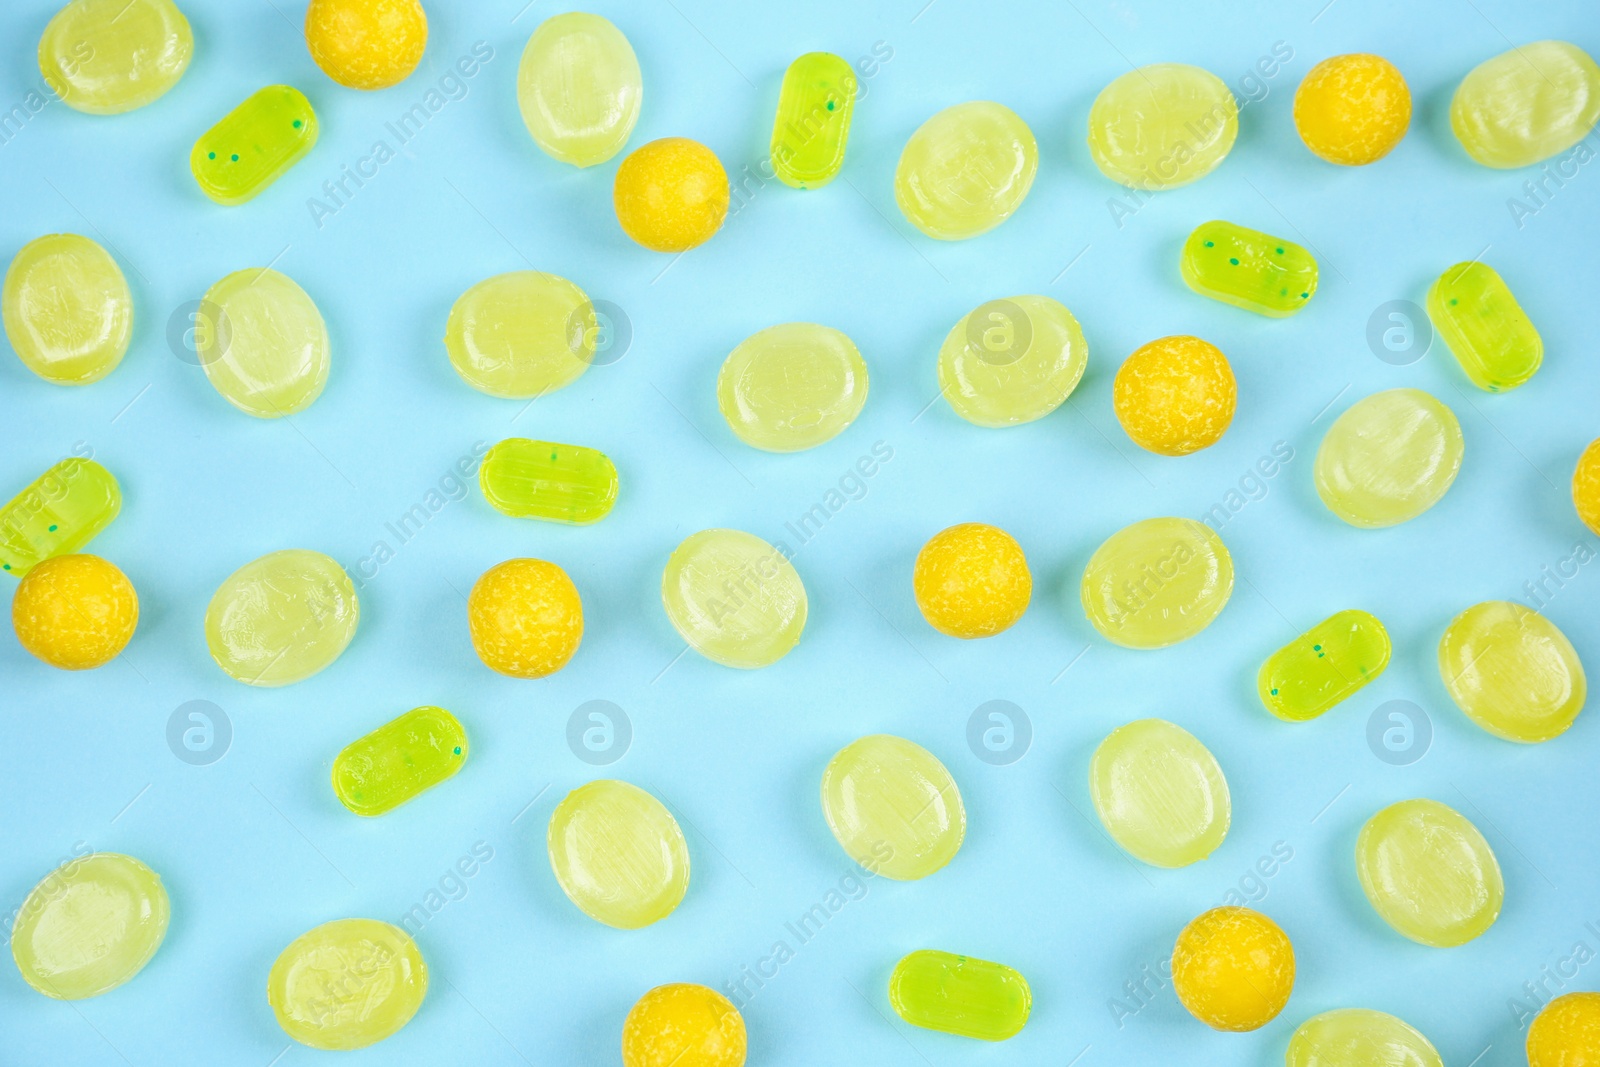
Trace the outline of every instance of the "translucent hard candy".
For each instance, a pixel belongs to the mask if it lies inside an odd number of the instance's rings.
[[[1395,1016],[1368,1009],[1338,1009],[1314,1016],[1300,1025],[1291,1037],[1285,1058],[1285,1067],[1445,1067],[1439,1055],[1425,1036]]]
[[[1105,176],[1124,185],[1142,190],[1160,190],[1186,185],[1212,172],[1230,152],[1238,133],[1238,105],[1223,80],[1201,68],[1183,64],[1165,63],[1145,66],[1119,76],[1103,89],[1091,106],[1088,122],[1088,141],[1091,157]]]
[[[1231,820],[1231,802],[1227,782],[1214,757],[1198,739],[1177,725],[1160,719],[1143,719],[1119,727],[1102,741],[1091,759],[1089,777],[1091,797],[1100,820],[1117,844],[1145,863],[1164,868],[1184,867],[1207,857],[1225,840]]]
[[[1554,998],[1544,1005],[1529,1026],[1526,1041],[1526,1054],[1529,1067],[1595,1067],[1600,1064],[1600,992],[1570,992]]]
[[[312,59],[333,81],[350,88],[373,90],[391,87],[406,78],[422,60],[428,37],[428,21],[420,0],[311,0],[305,17],[304,34]]]
[[[382,921],[352,918],[328,922],[303,934],[284,949],[270,970],[266,996],[282,1029],[294,1040],[318,1050],[349,1050],[364,1048],[395,1034],[408,1023],[420,1007],[428,988],[428,969],[416,944],[403,929]]]
[[[943,240],[960,240],[978,236],[1001,224],[1019,208],[1029,192],[1038,167],[1038,145],[1029,127],[1017,114],[999,103],[976,101],[948,107],[933,116],[913,133],[903,150],[896,169],[894,189],[896,200],[906,219],[928,236]]]
[[[939,351],[937,367],[941,394],[960,417],[983,427],[1003,427],[1034,421],[1052,412],[1073,392],[1087,366],[1088,348],[1078,321],[1065,306],[1046,296],[1025,295],[986,302],[967,314],[950,330]]]
[[[797,58],[787,69],[780,92],[770,150],[773,169],[779,179],[795,189],[819,188],[831,181],[843,165],[858,84],[854,70],[844,58],[827,52],[811,52]]]
[[[116,261],[96,242],[74,234],[57,234],[38,238],[21,248],[6,274],[0,305],[7,336],[24,365],[44,380],[63,385],[81,385],[97,381],[111,372],[122,360],[131,339],[134,312],[131,291]]]
[[[900,959],[890,976],[889,1001],[899,1018],[918,1027],[989,1041],[1003,1041],[1022,1031],[1031,1011],[1031,990],[1023,975],[1006,965],[936,950],[918,950]]]
[[[1382,674],[1391,656],[1391,641],[1381,621],[1365,611],[1350,609],[1331,615],[1275,652],[1262,665],[1257,676],[1258,694],[1265,707],[1275,716],[1288,721],[1305,721],[1316,718]]]
[[[1355,166],[1369,164],[1387,155],[1405,135],[1411,115],[1411,94],[1398,68],[1379,55],[1357,53],[1335,56],[1320,62],[1309,71],[1294,94],[1293,121],[1302,140],[1314,154],[1332,163]]]
[[[592,448],[510,437],[493,446],[484,457],[479,472],[480,487],[489,503],[504,514],[570,524],[590,524],[608,515],[616,500],[619,482],[616,467],[606,455]]]
[[[1136,522],[1108,538],[1095,552],[1086,567],[1080,587],[1080,598],[1088,619],[1104,637],[1124,647],[1148,649],[1164,647],[1188,639],[1207,627],[1219,615],[1232,593],[1234,574],[1231,556],[1219,536],[1203,523],[1183,518],[1165,517]]]
[[[1388,527],[1414,518],[1438,503],[1455,479],[1462,461],[1464,447],[1460,424],[1451,410],[1428,393],[1404,387],[1374,394],[1352,405],[1328,428],[1315,458],[1313,474],[1318,495],[1331,511],[1350,525],[1368,528]]]
[[[855,420],[865,403],[868,391],[868,369],[856,346],[846,334],[830,327],[807,323],[787,323],[763,329],[740,343],[724,361],[717,382],[717,401],[723,417],[737,436],[750,446],[772,452],[795,452],[815,447],[840,434]]]
[[[1297,313],[1316,292],[1319,272],[1314,256],[1298,244],[1224,221],[1216,220],[1200,224],[1187,238],[1180,257],[1180,272],[1187,285],[1198,294],[1269,317],[1280,318]]]
[[[159,948],[168,930],[171,903],[158,875],[139,860],[118,853],[93,853],[70,860],[45,877],[30,893],[17,912],[10,933],[12,955],[25,981],[39,992],[56,999],[77,1000],[97,996],[127,982],[143,969]]]
[[[309,100],[299,90],[287,85],[272,85],[259,90],[238,105],[195,142],[190,155],[190,170],[200,188],[210,199],[227,207],[252,200],[308,154],[319,138],[319,123]]]
[[[1229,362],[1218,348],[1196,336],[1171,336],[1149,342],[1132,353],[1119,369],[1113,381],[1113,406],[1116,417],[1129,437],[1139,446],[1157,454],[1172,456],[1187,455],[1218,442],[1231,424],[1237,404],[1237,384]]]
[[[832,832],[851,859],[871,871],[898,880],[914,880],[928,876],[950,863],[964,840],[966,817],[960,792],[946,768],[931,752],[908,740],[890,735],[869,735],[839,750],[823,772],[821,790],[823,813]]]
[[[236,571],[220,585],[210,602],[205,617],[205,636],[211,656],[228,675],[253,686],[276,687],[298,682],[321,671],[339,657],[355,634],[360,614],[354,585],[341,566],[327,555],[309,550],[283,550],[262,556]]]
[[[1578,46],[1562,41],[1541,41],[1515,47],[1480,64],[1464,78],[1451,100],[1450,126],[1469,156],[1482,165],[1498,168],[1517,168],[1532,165],[1573,146],[1593,128],[1600,115],[1600,66]]]
[[[743,1067],[746,1061],[747,1033],[741,1014],[726,997],[705,986],[686,982],[658,986],[641,997],[629,1012],[624,1023],[621,1046],[623,1067]]]
[[[983,523],[963,523],[939,532],[923,546],[914,564],[913,587],[917,605],[928,623],[943,634],[966,639],[994,636],[1019,621],[1031,600],[1032,578],[1022,549],[1006,531]]]
[[[583,12],[568,12],[548,18],[534,31],[523,52],[518,71],[517,96],[523,121],[539,148],[554,159],[580,167],[590,167],[611,159],[626,143],[639,117],[643,94],[642,73],[633,48],[621,31],[604,16]]]
[[[530,270],[500,274],[475,284],[454,303],[447,322],[445,344],[451,364],[469,385],[492,396],[533,400],[569,385],[587,370],[593,358],[598,326],[594,306],[584,292],[570,281],[546,272]]]
[[[103,665],[119,655],[133,635],[139,616],[139,603],[133,585],[118,567],[96,555],[78,554],[51,557],[35,565],[23,577],[12,602],[12,620],[19,643],[34,656],[48,664],[66,670],[92,669]]]
[[[1568,730],[1586,701],[1586,675],[1573,645],[1557,627],[1544,616],[1512,601],[1488,601],[1471,607],[1453,619],[1438,645],[1440,675],[1453,700],[1471,720],[1492,734],[1513,741],[1532,743],[1548,740]]]
[[[360,816],[382,815],[457,774],[465,763],[469,748],[464,727],[449,711],[432,705],[415,708],[345,746],[334,759],[331,777],[334,791],[343,805]]]
[[[675,253],[687,251],[709,240],[723,225],[731,199],[727,173],[715,153],[704,144],[682,137],[668,137],[649,142],[626,157],[616,173],[613,189],[613,206],[622,230],[635,242],[653,251]]]
[[[667,808],[651,794],[631,784],[615,780],[597,780],[570,792],[555,809],[548,826],[547,849],[553,872],[566,896],[591,918],[618,929],[636,929],[655,923],[673,912],[686,894],[690,876],[690,859],[683,833]]]
[[[670,621],[689,646],[707,658],[727,666],[748,669],[768,666],[785,656],[799,641],[807,620],[808,596],[797,572],[780,551],[754,535],[735,530],[711,528],[687,537],[670,555],[662,576],[662,599]]]
[[[318,398],[326,385],[331,365],[330,344],[326,325],[316,304],[292,279],[272,269],[247,269],[226,276],[210,288],[200,306],[207,325],[196,332],[196,353],[211,384],[227,401],[243,412],[261,418],[276,418],[302,411]]]
[[[193,50],[193,35],[188,21],[171,0],[71,0],[50,20],[39,43],[38,58],[41,72],[48,87],[74,110],[103,115],[123,113],[150,104],[175,86],[187,69]]]
[[[19,577],[45,559],[78,552],[115,519],[122,505],[122,494],[115,476],[93,459],[73,456],[54,464],[0,509],[0,569]]]
[[[1359,833],[1355,853],[1357,873],[1366,897],[1382,919],[1402,935],[1434,948],[1462,945],[1486,931],[1498,917],[1503,903],[1504,887],[1500,867],[1487,841],[1472,823],[1452,808],[1432,800],[1416,799],[1396,803],[1372,816]]]
[[[1187,925],[1177,939],[1171,962],[1172,984],[1179,1001],[1196,1019],[1217,1030],[1239,1032],[1257,1030],[1280,1014],[1292,992],[1295,975],[1295,960],[1292,945],[1286,934],[1268,917],[1249,908],[1224,906],[1203,913]]]
[[[1478,387],[1492,392],[1510,390],[1529,380],[1541,365],[1543,353],[1542,339],[1499,274],[1485,263],[1473,261],[1456,264],[1442,273],[1427,292],[1428,316],[1470,380]]]
[[[542,678],[563,668],[576,653],[584,633],[584,615],[580,595],[567,573],[559,565],[543,560],[523,558],[505,561],[484,572],[474,584],[468,596],[468,624],[473,647],[484,664],[499,673],[518,678]]]

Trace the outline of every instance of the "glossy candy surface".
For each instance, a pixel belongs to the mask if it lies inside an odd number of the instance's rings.
[[[787,323],[763,329],[740,343],[724,361],[717,380],[718,407],[729,426],[747,445],[772,452],[793,452],[812,448],[838,435],[857,418],[868,395],[868,369],[852,339],[835,328],[809,323]]]
[[[479,472],[480,487],[490,504],[506,515],[571,524],[589,524],[604,518],[615,504],[619,482],[615,466],[606,455],[592,448],[510,437],[496,444],[484,457]]]
[[[1088,143],[1092,159],[1106,177],[1134,189],[1151,190],[1174,188],[1197,180],[1214,170],[1230,152],[1238,133],[1238,104],[1222,79],[1199,67],[1174,62],[1143,66],[1115,78],[1095,99],[1088,117]]]
[[[298,90],[288,85],[272,85],[253,93],[197,140],[190,153],[190,169],[201,190],[214,201],[227,206],[238,205],[253,199],[305,156],[317,142],[319,131],[318,119],[308,99]]]
[[[960,792],[946,768],[931,752],[904,738],[880,734],[863,737],[841,749],[828,764],[822,776],[821,793],[824,818],[845,852],[864,868],[897,880],[917,880],[947,866],[964,841],[966,815]]]
[[[360,816],[382,815],[455,775],[465,763],[469,749],[466,733],[459,721],[442,707],[422,706],[405,713],[346,746],[334,759],[331,776],[334,791],[343,805]]]
[[[44,878],[21,904],[10,932],[11,951],[22,977],[36,990],[54,999],[76,1000],[97,996],[130,981],[152,959],[167,933],[171,904],[159,876],[139,860],[118,853],[94,853],[73,858]]]
[[[688,536],[670,555],[662,576],[662,599],[669,619],[686,642],[702,656],[727,666],[748,669],[768,666],[785,656],[799,641],[807,619],[808,599],[799,574],[779,550],[752,534],[730,529],[710,529]]]
[[[1504,893],[1503,879],[1495,855],[1478,829],[1456,810],[1429,799],[1414,799],[1397,803],[1375,814],[1361,829],[1355,849],[1357,873],[1364,892],[1379,916],[1402,935],[1427,946],[1446,947],[1461,945],[1485,932],[1500,914]]]
[[[1543,1006],[1528,1028],[1525,1047],[1529,1067],[1597,1067],[1600,1063],[1600,993],[1581,991],[1567,993],[1551,1000]]]
[[[1469,156],[1482,165],[1498,168],[1517,168],[1531,165],[1567,149],[1584,137],[1600,118],[1600,66],[1582,49],[1565,41],[1542,41],[1517,46],[1480,64],[1465,77],[1454,94],[1450,108],[1450,126]]]
[[[92,459],[74,456],[59,461],[27,486],[0,509],[0,569],[19,578],[42,560],[80,551],[118,515],[123,501],[119,483],[105,467]]]
[[[1183,456],[1217,443],[1231,424],[1237,404],[1237,384],[1228,360],[1217,347],[1193,335],[1161,338],[1141,346],[1124,361],[1113,381],[1113,404],[1115,415],[1129,437],[1142,448],[1162,455]]]
[[[555,875],[567,897],[591,918],[619,929],[638,929],[660,920],[676,909],[687,891],[691,864],[684,836],[669,810],[651,794],[631,784],[615,780],[597,780],[571,791],[553,812],[547,831],[548,856]]]
[[[643,80],[637,57],[627,37],[605,17],[585,12],[568,12],[548,18],[532,34],[521,56],[516,94],[524,124],[541,150],[554,159],[582,168],[604,163],[620,151],[633,131],[642,106]]]
[[[705,986],[686,982],[658,986],[641,997],[629,1012],[624,1023],[622,1038],[622,1067],[742,1067],[746,1060],[747,1034],[742,1016],[727,998]]]
[[[328,922],[303,934],[284,949],[269,971],[266,996],[280,1026],[291,1038],[309,1047],[327,1050],[349,1050],[367,1047],[396,1033],[417,1013],[428,990],[428,969],[416,944],[404,930],[383,921],[353,918]]]
[[[546,272],[529,270],[504,273],[481,281],[466,291],[454,304],[447,320],[445,343],[452,366],[470,386],[494,396],[517,399],[535,399],[570,384],[587,370],[593,358],[598,326],[594,306],[584,292],[570,281]]]
[[[499,673],[518,678],[541,678],[559,670],[569,662],[581,643],[584,629],[583,606],[575,585],[561,566],[542,560],[523,558],[504,561],[481,574],[469,593],[467,610],[471,642],[482,662]]]
[[[1029,192],[1038,167],[1038,145],[1028,125],[1011,109],[994,102],[976,101],[955,105],[937,113],[914,132],[902,152],[896,170],[894,186],[896,201],[907,220],[928,236],[943,240],[960,240],[978,236],[1001,224],[1019,208]]]
[[[858,82],[854,70],[845,59],[827,52],[811,52],[798,57],[787,69],[781,87],[771,143],[771,162],[777,177],[787,185],[798,189],[821,188],[834,178],[844,162]]]
[[[1006,965],[936,950],[919,950],[906,955],[896,965],[889,980],[889,1000],[897,1016],[918,1027],[989,1041],[1003,1041],[1022,1031],[1031,1011],[1032,991],[1023,975]]]
[[[422,58],[428,38],[428,21],[420,0],[311,0],[306,13],[304,33],[312,59],[332,80],[346,87],[367,90],[381,89],[399,83],[413,71]]]
[[[275,418],[300,412],[316,400],[325,387],[331,368],[330,343],[326,325],[316,304],[292,279],[269,268],[241,270],[222,278],[206,294],[199,314],[205,325],[196,332],[196,353],[210,382],[223,397],[240,410],[258,418]]]
[[[32,241],[20,250],[7,271],[0,303],[6,335],[24,365],[40,377],[55,384],[78,385],[99,381],[121,362],[131,339],[134,312],[131,291],[116,261],[96,242],[75,234],[53,234]]]
[[[1375,528],[1395,525],[1417,517],[1439,501],[1454,481],[1462,461],[1464,446],[1460,425],[1452,411],[1428,393],[1404,387],[1377,393],[1356,402],[1331,425],[1318,449],[1313,472],[1315,487],[1324,504],[1345,522],[1358,527]]]
[[[1305,721],[1316,718],[1382,674],[1391,656],[1391,641],[1381,621],[1365,611],[1350,608],[1326,618],[1269,656],[1259,670],[1257,679],[1258,695],[1269,712],[1286,721]]]
[[[1230,554],[1219,536],[1204,524],[1184,518],[1164,517],[1136,522],[1108,538],[1091,557],[1082,579],[1079,595],[1088,619],[1105,638],[1125,647],[1150,649],[1164,647],[1192,637],[1211,623],[1227,603],[1233,587],[1234,571]]]
[[[1225,840],[1231,820],[1231,802],[1227,782],[1214,757],[1196,737],[1171,722],[1154,718],[1134,721],[1116,729],[1101,742],[1091,759],[1088,783],[1098,817],[1117,844],[1143,862],[1166,869],[1186,866],[1208,857]]]
[[[1300,1025],[1291,1037],[1285,1058],[1285,1067],[1444,1067],[1442,1059],[1425,1036],[1395,1016],[1368,1009],[1338,1009],[1314,1016]]]
[[[1541,366],[1543,353],[1542,339],[1499,274],[1485,263],[1474,261],[1455,264],[1442,273],[1430,288],[1426,298],[1429,318],[1473,384],[1492,392],[1512,389],[1528,381]]]
[[[1292,991],[1295,975],[1295,958],[1290,940],[1270,918],[1249,908],[1224,906],[1203,913],[1187,925],[1177,939],[1171,962],[1173,988],[1180,1002],[1194,1017],[1217,1030],[1239,1032],[1258,1029],[1280,1014]]]
[[[1298,244],[1224,221],[1214,220],[1198,225],[1186,240],[1180,258],[1180,271],[1188,287],[1201,295],[1269,317],[1279,318],[1296,314],[1315,294],[1318,282],[1318,265],[1311,253]]]
[[[927,622],[942,633],[965,639],[989,637],[1011,627],[1024,614],[1031,599],[1032,579],[1023,550],[1007,532],[983,523],[965,523],[947,528],[928,540],[920,551],[914,564],[913,585],[916,602]]]
[[[937,367],[941,394],[960,417],[983,427],[1003,427],[1034,421],[1054,411],[1075,389],[1087,366],[1088,348],[1078,321],[1065,306],[1046,296],[1025,295],[985,302],[962,318],[950,331],[940,349]]]
[[[336,561],[320,552],[296,549],[269,553],[239,568],[220,585],[207,608],[204,625],[207,644],[212,657],[227,674],[246,684],[270,688],[295,683],[319,672],[336,660],[353,638],[361,615],[353,582]]]
[[[1572,480],[1572,494],[1575,508],[1580,519],[1592,531],[1600,535],[1600,439],[1596,439],[1587,446],[1576,464]],[[0,527],[0,536],[4,528]]]
[[[1411,116],[1411,94],[1398,68],[1379,55],[1357,53],[1330,57],[1313,66],[1297,88],[1293,106],[1293,121],[1300,138],[1314,154],[1332,163],[1355,166],[1370,164],[1387,155],[1405,135]]]
[[[614,209],[623,231],[638,244],[653,251],[674,253],[686,251],[706,242],[720,229],[726,217],[730,200],[729,180],[720,159],[706,146],[689,138],[673,137],[651,141],[628,155],[617,171],[613,191]]]
[[[24,575],[12,601],[12,620],[19,643],[30,653],[47,664],[66,670],[92,669],[104,665],[120,653],[132,637],[139,617],[139,604],[133,585],[115,565],[93,554],[54,556],[35,565]]]
[[[1471,720],[1488,732],[1508,740],[1529,743],[1545,741],[1566,732],[1586,703],[1586,675],[1573,645],[1559,629],[1545,617],[1514,601],[1487,601],[1467,609],[1451,621],[1439,644],[1439,674],[1454,701]]]
[[[171,0],[71,0],[50,20],[39,42],[38,61],[45,83],[67,106],[89,114],[108,115],[130,111],[152,103],[176,85],[187,69],[193,52],[193,35],[188,21]]]

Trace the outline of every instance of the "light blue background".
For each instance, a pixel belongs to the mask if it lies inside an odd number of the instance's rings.
[[[540,155],[520,122],[513,85],[522,44],[559,2],[434,0],[424,66],[397,88],[369,95],[335,87],[308,60],[296,0],[184,0],[197,37],[194,65],[173,93],[136,114],[97,119],[52,103],[0,148],[0,255],[48,231],[85,232],[116,252],[138,305],[134,345],[114,375],[86,389],[55,388],[0,358],[0,486],[10,493],[82,442],[123,481],[123,515],[94,544],[138,585],[142,625],[121,659],[89,675],[52,671],[0,636],[0,703],[8,749],[0,785],[0,902],[8,913],[74,847],[129,851],[162,873],[174,901],[168,941],[135,982],[88,1003],[49,1002],[0,965],[0,1062],[303,1064],[323,1058],[280,1032],[262,994],[270,962],[299,932],[338,916],[397,919],[480,841],[494,856],[420,932],[433,986],[412,1024],[348,1063],[613,1063],[625,1011],[651,985],[688,979],[723,988],[852,871],[818,810],[818,775],[833,751],[865,732],[903,733],[938,753],[960,782],[970,819],[966,844],[949,868],[920,883],[870,882],[745,1005],[753,1064],[1275,1064],[1300,1021],[1330,1007],[1367,1006],[1400,1014],[1431,1037],[1449,1064],[1520,1064],[1522,1033],[1507,1002],[1583,942],[1600,951],[1600,830],[1593,819],[1599,725],[1587,714],[1561,739],[1526,749],[1489,737],[1451,706],[1435,670],[1435,643],[1452,615],[1480,599],[1510,598],[1594,540],[1575,519],[1566,488],[1577,453],[1600,431],[1593,319],[1600,182],[1591,163],[1518,228],[1506,204],[1534,174],[1474,166],[1447,131],[1448,96],[1469,68],[1515,43],[1558,37],[1600,51],[1600,23],[1589,0],[1213,4],[1207,13],[1145,0],[1001,6],[970,0],[753,6],[728,0],[601,3],[639,52],[647,95],[632,147],[667,134],[703,139],[749,192],[715,241],[675,261],[629,243],[609,208],[614,162],[581,173]],[[1201,516],[1281,441],[1295,456],[1223,530],[1240,576],[1230,605],[1198,639],[1154,654],[1113,648],[1084,621],[1075,586],[1089,553],[1118,527],[1154,515]],[[1082,138],[1089,101],[1132,62],[1192,61],[1249,94],[1243,80],[1280,41],[1294,56],[1253,92],[1233,155],[1204,182],[1158,196],[1117,225]],[[624,308],[634,335],[625,357],[530,407],[474,393],[449,368],[441,342],[449,305],[479,278],[534,265]],[[319,548],[355,569],[381,539],[398,552],[363,588],[361,631],[333,668],[287,690],[255,690],[230,680],[207,658],[200,621],[215,586],[241,563],[280,547]],[[328,318],[335,366],[323,398],[292,420],[257,421],[234,410],[167,347],[168,316],[227,272],[271,262],[304,285]],[[1437,951],[1402,940],[1364,902],[1350,859],[1357,828],[1379,806],[1414,795],[1438,798],[1472,817],[1498,851],[1508,889],[1501,921],[1469,946]],[[594,924],[564,899],[544,858],[544,823],[565,791],[604,774],[646,785],[679,813],[695,865],[688,898],[668,921],[628,934]],[[1212,747],[1234,792],[1233,831],[1210,860],[1179,872],[1136,867],[1098,829],[1084,785],[1089,752],[1117,724],[1153,714],[1180,722]],[[1312,455],[1331,419],[1358,397],[1397,385],[1427,388],[1458,412],[1467,442],[1462,475],[1440,505],[1403,528],[1358,532],[1327,513],[1311,489]],[[659,607],[659,570],[679,539],[713,525],[789,542],[811,598],[805,640],[777,666],[746,674],[688,655]],[[754,330],[789,319],[825,322],[851,334],[871,365],[872,395],[852,429],[810,453],[774,457],[742,446],[716,413],[713,378],[725,353]],[[949,326],[982,300],[1045,292],[1075,310],[1090,342],[1090,369],[1068,406],[1008,432],[972,427],[935,399],[934,355]],[[1040,175],[1017,217],[979,240],[941,245],[906,225],[890,192],[900,146],[934,110],[977,97],[1011,105],[1039,136]],[[1282,1017],[1250,1036],[1215,1034],[1186,1015],[1166,987],[1119,1025],[1109,1001],[1165,957],[1182,923],[1241,886],[1294,937],[1299,982]],[[1375,307],[1421,296],[1442,267],[1481,254],[1507,278],[1546,340],[1545,369],[1509,396],[1476,392],[1441,345],[1408,367],[1376,359],[1364,336]],[[513,521],[489,509],[474,486],[401,547],[385,526],[424,498],[474,446],[516,434],[591,445],[613,456],[624,482],[617,510],[591,529]],[[1241,382],[1238,418],[1221,444],[1184,460],[1143,454],[1119,431],[1109,404],[1114,368],[1143,341],[1185,331],[1219,343]],[[559,561],[583,592],[588,632],[570,667],[537,683],[492,675],[470,650],[463,596],[483,569],[518,554]],[[966,644],[933,633],[911,599],[911,561],[928,535],[966,519],[1005,527],[1027,550],[1037,583],[1031,611],[1002,637]],[[1415,93],[1411,133],[1380,165],[1336,169],[1304,150],[1289,121],[1294,86],[1316,60],[1355,49],[1384,53]],[[352,738],[420,702],[447,705],[469,726],[475,751],[459,778],[386,817],[362,821],[339,807],[326,782],[331,756]],[[784,66],[803,50],[864,57],[893,51],[866,80],[841,180],[806,194],[757,179]],[[1019,1038],[995,1047],[905,1027],[887,1008],[886,978],[902,953],[930,945],[1011,963],[1031,979],[1036,1011]],[[317,149],[256,202],[229,210],[206,201],[186,171],[191,141],[254,88],[281,80],[307,91],[324,124]],[[1305,726],[1270,719],[1253,696],[1256,665],[1296,630],[1350,605],[1377,612],[1396,642],[1389,672],[1345,706]],[[1182,237],[1207,218],[1227,218],[1311,245],[1323,265],[1318,297],[1297,318],[1272,322],[1195,296],[1175,269]],[[481,40],[495,55],[392,161],[319,229],[306,205]],[[32,53],[55,0],[12,0],[0,14],[0,107],[40,85]],[[590,768],[567,748],[568,716],[590,699],[614,700],[632,718],[633,748],[611,768]],[[1410,767],[1381,763],[1365,740],[1370,712],[1390,699],[1415,701],[1432,718],[1432,750]],[[1010,767],[982,763],[966,745],[968,716],[989,699],[1013,700],[1032,719],[1032,750]],[[194,768],[167,749],[168,716],[197,698],[224,708],[235,737],[221,762]],[[785,530],[878,442],[894,455],[803,548]],[[1600,665],[1593,563],[1551,597],[1547,614]],[[1294,856],[1265,880],[1250,873],[1276,845]],[[1600,983],[1594,963],[1566,988]]]

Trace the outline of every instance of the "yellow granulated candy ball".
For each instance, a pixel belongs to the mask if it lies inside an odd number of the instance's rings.
[[[983,523],[965,523],[948,528],[931,538],[918,554],[914,569],[914,595],[919,608],[931,626],[945,634],[966,639],[992,636],[1010,627],[1023,615],[1031,599],[1032,579],[1024,554],[1017,542],[1003,530]]]
[[[1596,439],[1584,450],[1577,464],[1572,481],[1572,496],[1579,517],[1590,530],[1600,534],[1600,439]]]
[[[367,90],[383,89],[395,85],[411,74],[422,58],[427,43],[428,25],[426,14],[419,0],[312,0],[307,11],[304,32],[313,61],[334,81],[346,87]]]
[[[12,617],[18,640],[28,652],[48,664],[68,671],[97,668],[115,658],[128,643],[136,627],[140,608],[134,586],[116,566],[99,556],[80,554],[54,557],[38,563],[24,575],[13,600]]]
[[[1119,370],[1113,382],[1113,403],[1116,417],[1130,438],[1142,448],[1163,455],[1182,456],[1217,443],[1232,422],[1237,402],[1237,385],[1229,362],[1218,348],[1194,336],[1173,336],[1152,341],[1131,354]]]
[[[1526,1054],[1529,1067],[1600,1067],[1600,992],[1573,992],[1555,998],[1544,1006],[1529,1026],[1526,1041]]]
[[[540,678],[560,670],[575,654],[583,635],[583,611],[578,591],[564,570],[554,563],[525,558],[505,561],[486,571],[475,583],[468,597],[469,628],[473,645],[481,660],[494,671],[514,677]]]
[[[690,139],[677,137],[654,140],[631,153],[619,167],[614,184],[614,206],[618,220],[625,233],[640,245],[659,252],[683,252],[710,239],[722,226],[729,206],[730,192],[726,171],[717,156],[704,145]]]
[[[1387,155],[1405,136],[1411,115],[1411,94],[1398,68],[1381,56],[1357,53],[1331,57],[1315,65],[1300,83],[1293,102],[1293,121],[1302,140],[1315,155],[1335,164],[1355,166],[1367,165]]]
[[[1174,991],[1185,1008],[1200,1021],[1217,1030],[1237,1032],[1257,1030],[1277,1016],[1290,998],[1295,976],[1294,952],[1289,938],[1270,918],[1249,908],[1226,906],[1206,911],[1188,924],[1177,939],[1171,965]]]
[[[623,1067],[741,1067],[746,1063],[747,1035],[743,1017],[728,999],[705,985],[677,983],[655,987],[638,1000],[625,1019],[622,1038]]]

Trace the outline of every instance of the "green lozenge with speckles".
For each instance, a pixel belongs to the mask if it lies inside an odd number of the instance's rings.
[[[0,508],[0,570],[21,578],[35,564],[52,557],[79,552],[119,514],[122,502],[121,488],[112,473],[93,459],[74,456],[56,463]]]
[[[342,804],[357,815],[374,816],[386,813],[457,774],[466,761],[469,745],[463,726],[448,710],[434,706],[423,706],[411,710],[344,747],[332,763],[332,786]]]
[[[1390,659],[1391,642],[1381,621],[1365,611],[1350,609],[1331,615],[1275,652],[1264,662],[1258,674],[1258,694],[1268,711],[1287,721],[1305,721],[1316,718],[1382,674]]]
[[[203,192],[215,202],[230,206],[244,203],[263,191],[309,152],[318,139],[318,121],[310,102],[299,90],[287,85],[272,85],[256,91],[197,140],[190,154],[191,172]]]
[[[1509,390],[1527,382],[1541,366],[1543,353],[1542,338],[1500,275],[1489,265],[1471,260],[1446,269],[1428,290],[1427,314],[1470,380],[1479,388],[1493,392]]]
[[[591,448],[523,438],[508,438],[495,445],[485,456],[479,472],[480,487],[490,504],[506,515],[571,524],[590,524],[607,516],[616,501],[619,480],[615,466],[605,454]]]
[[[1215,220],[1198,225],[1185,242],[1180,259],[1180,271],[1190,288],[1204,296],[1269,317],[1287,317],[1299,311],[1315,294],[1318,282],[1318,267],[1315,257],[1299,244],[1225,221]]]

